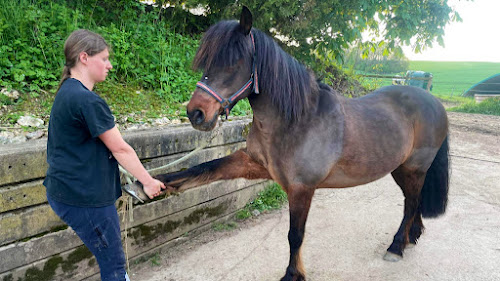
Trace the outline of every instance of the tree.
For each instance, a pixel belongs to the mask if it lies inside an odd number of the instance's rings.
[[[436,41],[443,46],[444,26],[453,21],[461,21],[459,15],[448,5],[447,0],[351,0],[347,1],[337,0],[272,0],[268,1],[254,0],[241,1],[227,0],[189,0],[182,3],[191,7],[200,6],[205,8],[209,17],[232,19],[237,18],[243,4],[250,8],[254,17],[254,26],[276,38],[280,38],[283,47],[294,55],[307,60],[312,51],[338,59],[342,58],[344,52],[351,44],[361,44],[365,47],[386,49],[385,53],[398,51],[402,45],[413,45],[415,52],[420,52],[423,48],[431,46]],[[381,39],[373,42],[361,43],[363,31],[370,31]]]
[[[366,52],[359,48],[352,48],[345,53],[344,60],[344,65],[351,67],[355,70],[365,72],[384,74],[390,74],[404,72],[409,69],[409,60],[405,57],[400,56],[395,53],[387,54],[383,54],[383,50],[379,48],[372,52]]]

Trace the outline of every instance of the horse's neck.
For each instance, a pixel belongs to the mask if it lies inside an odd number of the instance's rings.
[[[264,123],[269,123],[270,120],[280,120],[279,112],[277,108],[273,105],[271,100],[269,96],[265,93],[261,93],[259,94],[253,94],[248,98],[253,112],[254,118]]]
[[[339,158],[342,151],[344,131],[344,116],[341,99],[330,90],[326,90],[319,93],[304,113],[302,117],[291,124],[283,120],[278,109],[273,106],[270,100],[262,93],[258,96],[253,96],[250,100],[254,113],[254,118],[250,133],[247,139],[247,151],[254,159],[272,171],[285,170],[287,165],[294,163],[301,165],[304,159],[316,161],[315,157],[319,155],[332,161]],[[294,179],[292,174],[280,174],[277,181],[286,182]],[[307,175],[316,175],[317,171],[302,167],[300,168]],[[322,178],[325,173],[320,173]],[[327,166],[325,162],[322,168]]]
[[[342,110],[343,106],[344,98],[329,88],[327,89],[318,89],[318,91],[311,94],[305,110],[303,114],[298,121],[290,123],[285,118],[277,107],[273,104],[269,95],[264,91],[259,94],[253,94],[248,97],[253,113],[255,120],[260,122],[271,130],[275,130],[282,127],[288,130],[295,126],[303,127],[310,122],[320,122],[324,119],[329,122],[333,122],[332,118],[340,118],[344,111]],[[307,129],[306,125],[303,129]]]

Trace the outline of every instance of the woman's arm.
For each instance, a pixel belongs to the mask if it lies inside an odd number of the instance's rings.
[[[161,182],[151,177],[151,176],[146,170],[140,161],[134,149],[129,144],[125,142],[116,126],[98,136],[112,153],[115,158],[122,166],[142,183],[146,194],[151,198],[152,198],[160,194],[161,188],[165,189],[165,185]]]

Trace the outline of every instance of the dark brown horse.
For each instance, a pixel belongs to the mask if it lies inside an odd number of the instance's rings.
[[[437,217],[445,212],[448,192],[448,126],[446,112],[438,100],[422,89],[406,86],[387,86],[359,99],[344,98],[326,85],[316,80],[315,76],[296,60],[283,51],[272,39],[259,30],[252,28],[252,14],[244,7],[239,21],[222,21],[211,27],[204,35],[194,61],[194,68],[203,70],[204,74],[187,107],[188,116],[194,128],[206,131],[214,129],[219,116],[227,114],[238,100],[248,97],[253,111],[253,120],[247,140],[247,147],[226,157],[204,163],[181,172],[156,176],[169,187],[180,191],[214,181],[238,178],[257,179],[272,179],[281,185],[288,195],[290,218],[288,238],[290,246],[289,265],[282,280],[306,280],[300,252],[312,196],[317,188],[339,188],[356,186],[374,181],[390,173],[405,195],[403,220],[384,258],[395,261],[402,257],[405,246],[409,243],[415,244],[423,231],[422,217]]]

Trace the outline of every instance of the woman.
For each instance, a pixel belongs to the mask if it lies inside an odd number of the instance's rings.
[[[160,194],[161,188],[165,188],[164,184],[150,176],[143,166],[133,148],[125,142],[115,124],[114,119],[106,102],[91,90],[96,83],[104,81],[112,66],[109,60],[109,47],[103,38],[97,34],[84,29],[73,31],[65,43],[64,49],[66,60],[60,85],[52,109],[49,124],[47,151],[47,161],[49,166],[44,183],[47,190],[47,199],[54,212],[72,228],[95,256],[99,264],[102,280],[129,280],[125,270],[125,260],[121,241],[118,215],[114,204],[121,195],[121,188],[117,161],[141,182],[147,195],[152,198]]]

